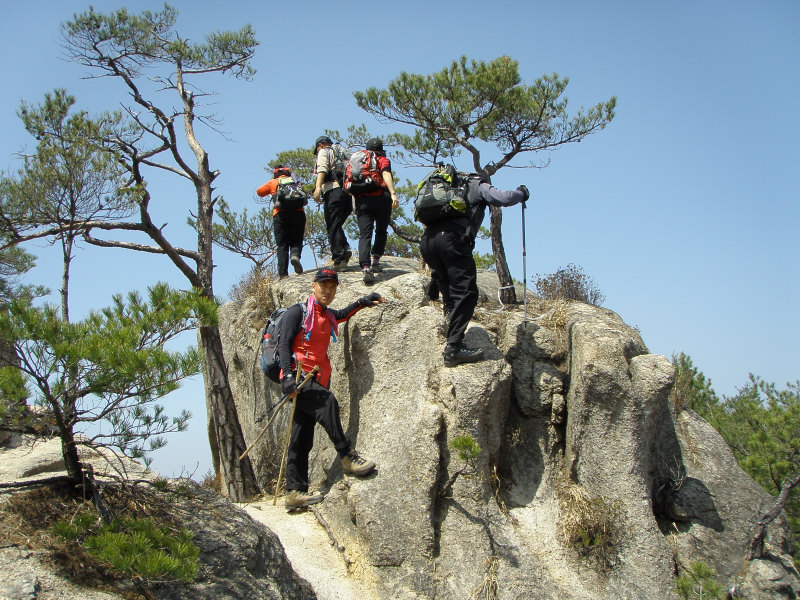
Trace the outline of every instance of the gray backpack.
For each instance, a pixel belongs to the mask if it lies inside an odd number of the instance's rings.
[[[347,166],[349,163],[352,154],[349,150],[337,143],[326,149],[329,154],[330,160],[332,167],[327,174],[325,180],[328,181],[336,180],[340,186],[343,185]]]
[[[430,225],[444,219],[466,216],[467,209],[466,192],[466,182],[452,166],[441,165],[429,174],[417,185],[417,194],[414,201],[414,218],[425,225]]]

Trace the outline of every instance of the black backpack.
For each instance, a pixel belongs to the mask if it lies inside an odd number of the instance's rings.
[[[260,362],[263,371],[271,381],[278,383],[280,372],[280,363],[278,351],[279,336],[282,319],[289,307],[282,307],[275,310],[269,317],[261,334],[261,347],[262,349]],[[302,307],[303,320],[304,322],[307,314],[305,303],[297,303]]]
[[[296,182],[291,176],[282,176],[278,178],[278,186],[276,191],[273,195],[273,204],[275,208],[282,209],[298,209],[307,205],[309,196],[303,189],[300,183]]]
[[[467,191],[466,180],[450,165],[441,165],[429,174],[417,185],[417,194],[414,201],[414,218],[425,225],[430,225],[444,219],[466,216],[467,206],[466,195]]]

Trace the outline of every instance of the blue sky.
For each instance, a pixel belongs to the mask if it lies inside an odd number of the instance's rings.
[[[687,352],[720,394],[734,394],[752,372],[781,386],[800,377],[800,321],[796,303],[800,290],[798,224],[800,213],[800,120],[796,108],[800,90],[800,4],[793,0],[762,2],[446,2],[373,3],[369,12],[358,2],[180,2],[178,31],[197,40],[208,31],[253,25],[260,43],[253,63],[258,72],[251,83],[218,77],[207,83],[227,137],[203,130],[200,137],[220,175],[217,189],[235,209],[256,209],[254,189],[268,179],[263,167],[278,151],[311,145],[322,130],[364,122],[377,134],[393,131],[356,107],[351,92],[385,85],[401,71],[432,73],[462,55],[488,61],[505,54],[517,60],[525,83],[552,71],[571,79],[566,91],[572,110],[618,96],[616,118],[604,131],[535,160],[550,163],[542,169],[504,169],[493,180],[501,188],[525,183],[533,193],[526,216],[527,274],[550,273],[571,262],[581,266],[607,296],[604,305],[638,328],[652,353]],[[119,107],[123,89],[112,80],[84,80],[85,69],[64,59],[58,27],[90,3],[32,0],[5,4],[0,25],[4,83],[0,91],[0,169],[7,171],[17,167],[15,152],[35,147],[15,114],[21,99],[37,104],[48,90],[63,86],[76,96],[79,106],[94,112]],[[107,304],[110,294],[143,288],[157,280],[185,283],[166,259],[84,247],[73,266],[73,315]],[[189,433],[171,437],[169,446],[155,454],[154,467],[171,476],[185,466],[201,475],[209,468],[202,383],[194,380],[166,404],[173,410],[188,408],[195,414]],[[194,201],[192,188],[178,179],[154,174],[149,177],[168,236],[191,243],[183,222]],[[215,292],[223,297],[249,267],[244,259],[216,250]],[[504,235],[512,275],[522,279],[520,211],[505,210]],[[31,279],[58,288],[58,256],[42,244],[28,249],[41,258]],[[129,10],[158,9],[164,4],[148,0],[127,4]],[[103,0],[92,2],[97,11],[108,12],[127,5]],[[399,176],[419,180],[425,171],[407,169]]]

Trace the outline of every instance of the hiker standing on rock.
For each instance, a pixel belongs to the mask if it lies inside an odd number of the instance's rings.
[[[487,205],[505,207],[527,201],[530,193],[523,184],[515,190],[506,191],[495,188],[477,175],[469,175],[453,186],[462,185],[466,204],[465,213],[452,210],[444,211],[442,216],[427,222],[420,244],[420,250],[422,257],[436,275],[436,282],[441,293],[445,316],[448,321],[447,332],[447,344],[443,353],[445,367],[453,367],[459,364],[480,361],[483,357],[483,350],[463,346],[464,335],[478,301],[477,271],[472,252],[474,247],[476,235],[485,215]],[[461,175],[452,170],[454,179]]]
[[[375,292],[361,298],[341,310],[327,308],[336,295],[339,280],[335,270],[323,267],[315,274],[311,294],[304,305],[296,304],[288,308],[281,321],[278,346],[281,370],[281,386],[284,394],[297,393],[297,404],[291,430],[287,461],[285,507],[290,511],[318,502],[324,497],[320,494],[308,494],[309,455],[313,445],[315,422],[322,425],[338,453],[344,473],[361,477],[368,475],[375,469],[375,463],[359,456],[346,437],[341,423],[338,402],[329,388],[331,376],[331,365],[328,355],[328,348],[331,338],[337,342],[338,324],[347,320],[362,308],[386,302],[385,298]],[[317,365],[320,369],[315,378],[298,391],[296,373],[298,366],[306,374]]]
[[[323,203],[324,214],[333,263],[334,270],[343,271],[352,255],[347,238],[343,229],[345,221],[352,212],[352,199],[342,188],[345,167],[348,157],[343,148],[337,144],[335,148],[329,136],[324,135],[317,138],[314,149],[316,159],[314,171],[316,175],[313,197],[317,203]]]
[[[288,265],[290,261],[296,274],[302,273],[303,269],[300,260],[306,221],[304,207],[308,202],[308,194],[303,191],[297,179],[288,167],[277,165],[273,172],[273,178],[258,188],[256,192],[259,197],[272,196],[273,204],[273,228],[275,241],[277,248],[277,265],[278,275],[280,279],[288,277]]]
[[[347,169],[344,189],[354,196],[359,233],[359,261],[364,283],[369,285],[375,281],[374,273],[379,273],[383,270],[379,261],[385,250],[392,210],[400,205],[394,186],[390,160],[386,157],[381,138],[372,138],[367,142],[365,151],[360,151],[353,154]]]

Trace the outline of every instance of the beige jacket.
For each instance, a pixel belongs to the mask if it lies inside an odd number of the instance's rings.
[[[322,173],[326,174],[332,169],[333,165],[334,156],[332,147],[321,148],[316,157],[316,164],[315,171],[317,174]],[[330,190],[340,186],[336,180],[334,178],[330,181],[323,182],[321,188],[322,195],[326,194]]]

